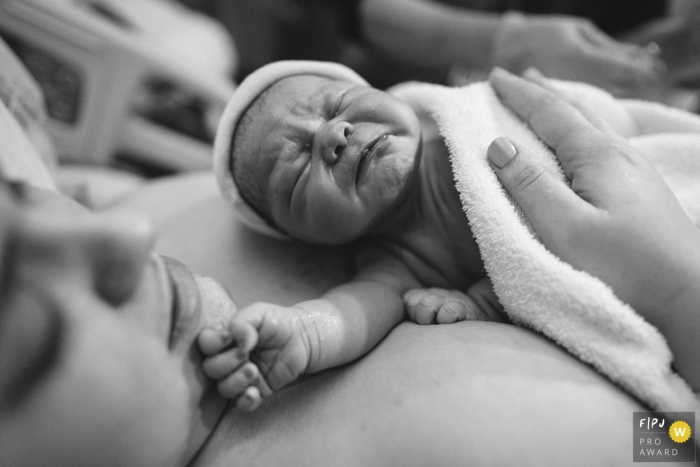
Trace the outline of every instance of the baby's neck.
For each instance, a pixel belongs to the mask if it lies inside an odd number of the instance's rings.
[[[435,226],[441,224],[443,220],[450,219],[456,216],[463,217],[461,206],[454,184],[448,153],[440,138],[423,143],[422,154],[418,159],[417,165],[407,186],[406,190],[386,216],[377,223],[370,233],[387,237],[400,236],[416,228],[424,228],[426,224]]]
[[[478,249],[462,207],[458,192],[455,187],[448,153],[441,138],[431,140],[424,144],[423,155],[416,170],[411,189],[371,233],[389,240],[411,256],[425,258],[424,268],[419,266],[415,272],[418,277],[424,274],[433,274],[432,278],[441,277],[444,284],[458,284],[471,283],[482,275],[482,265]]]
[[[416,208],[421,205],[421,198],[424,191],[422,187],[425,182],[423,173],[425,172],[424,162],[423,158],[419,154],[417,165],[414,169],[402,193],[387,212],[387,215],[378,220],[368,233],[371,236],[378,236],[392,238],[398,233],[406,231],[416,224],[421,213]]]

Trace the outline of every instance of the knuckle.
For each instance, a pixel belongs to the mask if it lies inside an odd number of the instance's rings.
[[[651,167],[647,159],[644,158],[640,153],[630,146],[620,141],[613,141],[615,144],[614,149],[612,152],[619,162],[623,162],[632,166],[640,168],[649,168]]]
[[[521,192],[525,191],[540,179],[540,177],[544,175],[544,170],[541,166],[532,164],[525,164],[512,176],[512,188],[516,191]]]
[[[560,99],[551,93],[545,92],[538,96],[533,107],[533,115],[548,114],[551,109],[561,103]]]
[[[418,304],[420,307],[429,309],[434,307],[436,304],[436,296],[431,294],[426,293],[420,297]]]
[[[452,301],[445,304],[441,307],[441,312],[449,315],[456,318],[460,316],[462,312],[462,308],[459,302]]]
[[[570,150],[574,150],[578,147],[580,152],[590,155],[591,160],[595,159],[604,164],[612,166],[618,164],[622,164],[627,167],[646,168],[650,167],[649,162],[636,150],[624,141],[605,134],[601,134],[594,138],[590,138],[586,140],[572,140]]]

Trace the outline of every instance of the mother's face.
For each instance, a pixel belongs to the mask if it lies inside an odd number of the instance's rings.
[[[173,466],[185,464],[201,445],[221,414],[224,403],[208,385],[200,370],[199,356],[193,344],[202,325],[214,325],[235,308],[226,291],[211,279],[191,274],[183,265],[157,257],[152,251],[154,236],[152,226],[142,217],[115,212],[92,214],[58,195],[33,192],[24,195],[2,183],[0,187],[0,238],[2,267],[0,282],[0,465],[26,465]]]

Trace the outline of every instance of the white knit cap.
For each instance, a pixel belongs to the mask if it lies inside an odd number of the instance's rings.
[[[329,62],[305,61],[280,61],[263,66],[246,77],[236,89],[226,107],[219,123],[214,145],[213,162],[213,167],[219,187],[225,198],[229,200],[233,205],[244,225],[258,232],[268,236],[283,239],[289,239],[287,235],[271,226],[241,197],[235,184],[231,170],[231,146],[233,142],[233,135],[240,118],[257,97],[279,80],[296,75],[313,75],[355,83],[359,85],[370,86],[367,82],[355,72],[346,66]]]

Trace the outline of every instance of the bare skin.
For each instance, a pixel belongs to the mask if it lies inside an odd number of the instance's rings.
[[[209,436],[227,401],[214,392],[201,371],[201,358],[194,345],[201,327],[224,323],[236,308],[224,287],[215,280],[194,274],[181,263],[154,254],[155,228],[141,213],[114,209],[93,213],[58,193],[26,187],[19,192],[0,179],[0,237],[3,261],[0,315],[0,465],[184,466]]]
[[[417,115],[401,101],[374,89],[312,76],[296,76],[282,80],[272,87],[266,108],[240,146],[243,162],[258,167],[259,183],[266,187],[271,215],[278,226],[292,236],[317,243],[338,244],[364,238],[358,254],[356,273],[350,282],[334,288],[318,299],[304,302],[288,308],[261,302],[242,309],[225,329],[203,331],[198,342],[205,356],[204,372],[218,381],[220,394],[237,400],[240,408],[254,409],[267,395],[296,379],[301,373],[317,371],[347,363],[365,354],[407,315],[418,324],[447,323],[468,319],[503,320],[500,306],[483,271],[483,265],[455,187],[446,148],[439,137],[429,137],[428,126],[420,127]],[[607,122],[596,122],[612,142],[623,144],[621,137]],[[615,277],[602,273],[596,275],[615,287]],[[583,115],[569,106],[580,120],[590,124]],[[592,256],[584,253],[577,259],[590,262]],[[575,265],[574,261],[562,249],[562,257]],[[504,97],[506,104],[518,96],[511,94]],[[591,247],[605,243],[600,237]]]
[[[410,63],[447,68],[456,63],[465,64],[469,69],[487,70],[496,65],[518,74],[528,67],[537,67],[548,76],[592,83],[609,90],[624,93],[658,83],[661,73],[661,65],[657,58],[641,47],[617,41],[603,33],[589,21],[582,18],[560,15],[508,15],[482,11],[426,0],[364,0],[360,9],[364,36],[374,48],[389,56]],[[647,45],[650,40],[638,43]]]
[[[241,144],[243,158],[255,153],[259,156],[244,162],[255,166],[270,202],[270,211],[276,224],[295,237],[318,243],[337,244],[366,238],[358,252],[356,273],[351,281],[333,289],[318,299],[301,303],[289,308],[261,302],[242,309],[225,330],[207,330],[200,335],[200,348],[209,357],[204,364],[205,373],[219,381],[219,391],[225,396],[238,399],[239,407],[253,409],[263,397],[296,379],[301,373],[317,371],[347,363],[366,353],[408,314],[412,320],[425,324],[434,322],[447,323],[468,319],[501,320],[500,307],[483,272],[483,265],[454,184],[447,152],[440,138],[422,140],[420,124],[411,108],[390,95],[375,89],[313,76],[298,76],[284,79],[270,89],[269,106]],[[427,287],[464,290],[468,299],[460,306],[432,307],[430,298],[421,301],[420,292],[413,292],[404,308],[404,294],[413,289]]]

